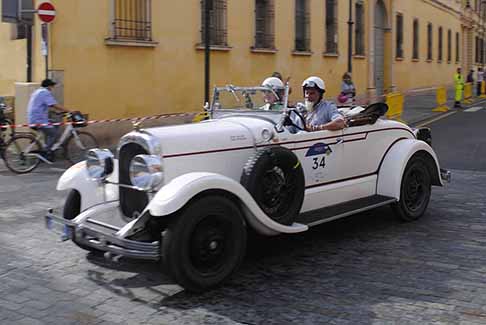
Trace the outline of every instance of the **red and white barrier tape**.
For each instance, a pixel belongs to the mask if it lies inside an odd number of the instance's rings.
[[[177,117],[183,117],[192,116],[197,113],[186,113],[164,114],[156,115],[144,117],[130,118],[107,119],[97,120],[93,120],[82,122],[51,122],[47,123],[27,124],[6,125],[2,125],[2,128],[13,128],[28,127],[32,128],[34,127],[57,126],[72,125],[83,124],[81,125],[87,124],[89,125],[101,123],[105,123],[124,122],[128,121],[141,122],[150,120],[163,119]]]

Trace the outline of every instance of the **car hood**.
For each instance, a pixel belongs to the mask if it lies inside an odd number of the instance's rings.
[[[214,119],[197,123],[163,127],[151,128],[143,131],[154,137],[160,142],[162,149],[162,154],[165,156],[183,155],[195,153],[211,152],[212,150],[229,149],[238,149],[246,146],[251,147],[269,142],[275,131],[274,125],[270,120],[254,117],[235,116],[218,119]]]

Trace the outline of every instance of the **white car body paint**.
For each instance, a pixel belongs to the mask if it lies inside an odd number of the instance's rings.
[[[283,146],[293,151],[303,166],[306,184],[302,213],[378,194],[399,199],[401,178],[408,159],[417,151],[423,150],[432,155],[439,171],[438,162],[434,152],[425,142],[417,140],[409,127],[399,122],[379,119],[375,124],[352,127],[339,131],[300,132],[293,134],[286,130],[280,134],[276,132],[272,123],[268,120],[243,116],[214,119],[200,123],[145,129],[143,134],[160,142],[164,173],[164,184],[157,193],[149,196],[149,202],[145,209],[155,216],[165,216],[178,211],[195,196],[203,191],[217,189],[229,192],[238,198],[248,224],[263,234],[293,233],[308,230],[306,225],[295,223],[290,226],[281,225],[265,215],[251,195],[240,183],[243,168],[251,156],[260,148],[273,145]],[[58,184],[58,190],[75,189],[82,194],[82,212],[92,206],[119,199],[119,189],[116,185],[102,184],[89,179],[84,162],[72,167],[63,174]],[[331,152],[313,155],[309,154],[316,145],[326,145]],[[130,227],[140,226],[144,219],[136,219],[125,226],[121,234],[130,234]],[[111,182],[118,183],[118,161],[115,160],[114,173],[107,179]],[[264,131],[273,133],[273,140],[264,139]],[[130,137],[137,137],[138,132],[132,132]]]

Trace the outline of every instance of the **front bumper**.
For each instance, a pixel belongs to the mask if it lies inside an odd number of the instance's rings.
[[[99,250],[105,252],[105,257],[112,257],[116,259],[123,256],[132,258],[148,260],[160,260],[160,241],[148,242],[144,242],[126,239],[118,236],[113,231],[117,230],[105,224],[107,231],[95,229],[86,222],[77,223],[58,216],[54,215],[52,210],[50,209],[45,217],[46,227],[61,236],[61,240],[71,240],[80,245]]]

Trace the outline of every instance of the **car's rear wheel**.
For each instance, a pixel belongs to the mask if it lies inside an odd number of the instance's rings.
[[[426,163],[421,157],[415,156],[408,161],[402,178],[400,196],[400,200],[392,205],[397,215],[404,221],[411,221],[419,219],[425,212],[430,200],[431,190],[431,176]]]
[[[178,214],[174,218],[162,235],[162,252],[164,267],[175,281],[187,290],[195,292],[199,292],[219,285],[235,271],[243,259],[246,248],[247,234],[244,219],[238,207],[229,198],[212,195],[200,198],[190,203]]]
[[[71,190],[67,196],[63,210],[63,218],[68,220],[72,220],[80,214],[81,204],[81,197],[80,193],[76,190]],[[97,249],[83,244],[78,242],[74,237],[72,241],[79,247],[85,250],[93,252],[102,252]]]

